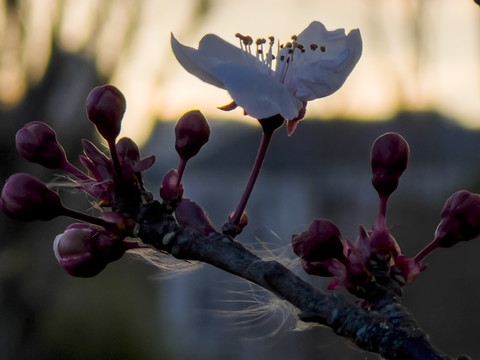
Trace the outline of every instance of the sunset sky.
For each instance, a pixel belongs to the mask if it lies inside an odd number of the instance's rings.
[[[309,103],[307,117],[333,118],[338,116],[366,120],[382,120],[394,114],[398,109],[417,110],[438,110],[469,127],[480,128],[480,8],[469,0],[285,0],[280,3],[274,0],[198,0],[178,0],[171,2],[156,0],[82,0],[61,0],[20,1],[20,13],[8,14],[4,0],[0,8],[0,35],[4,40],[0,45],[0,102],[6,107],[20,102],[28,83],[39,81],[45,72],[51,50],[51,37],[55,39],[62,49],[94,59],[100,72],[125,93],[128,103],[124,132],[140,142],[146,139],[155,119],[174,120],[190,109],[199,109],[210,118],[228,118],[252,121],[239,109],[227,114],[215,108],[231,101],[227,93],[202,82],[186,72],[175,60],[169,44],[171,31],[184,44],[195,47],[205,34],[213,32],[236,45],[235,33],[248,34],[255,38],[272,36],[287,42],[293,34],[298,34],[314,19],[323,22],[328,29],[345,28],[347,32],[351,29],[360,28],[364,44],[362,58],[344,86],[332,96]],[[25,34],[21,35],[20,25],[25,26]]]

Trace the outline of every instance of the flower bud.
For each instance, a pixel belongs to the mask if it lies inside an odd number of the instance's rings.
[[[183,160],[187,160],[196,155],[204,144],[208,142],[210,134],[210,129],[206,119],[200,111],[196,110],[192,110],[184,114],[178,121],[175,128],[175,137],[176,135],[175,147],[176,151]]]
[[[387,197],[397,188],[399,179],[407,166],[409,154],[409,145],[403,137],[395,133],[386,133],[375,140],[371,151],[372,183],[380,196]]]
[[[460,190],[455,193],[447,200],[441,213],[442,219],[436,230],[434,242],[440,247],[448,248],[461,241],[467,241],[475,238],[480,235],[480,195],[464,190]]]
[[[96,275],[104,269],[108,263],[120,259],[127,249],[122,241],[113,234],[108,232],[102,228],[94,225],[82,223],[70,225],[63,234],[58,235],[54,240],[53,249],[58,262],[70,275],[81,277],[91,277]]]
[[[343,253],[344,247],[340,237],[340,232],[337,226],[329,220],[320,219],[316,219],[310,226],[308,230],[298,235],[294,235],[292,238],[292,243],[293,249],[296,255],[309,262],[319,262],[334,258],[344,261],[345,257]]]
[[[160,189],[160,195],[163,200],[167,203],[175,202],[181,199],[183,195],[183,186],[179,180],[179,173],[177,169],[172,169],[165,175]]]
[[[123,137],[117,142],[116,146],[119,159],[122,167],[128,167],[134,169],[136,165],[140,160],[140,152],[138,147],[136,143],[131,139],[127,137]]]
[[[179,224],[186,227],[187,226],[195,229],[204,235],[208,235],[217,231],[209,218],[207,213],[195,202],[188,199],[183,198],[178,205],[175,210],[175,216]]]
[[[23,173],[19,173],[11,176],[7,181],[3,189],[0,202],[3,212],[8,216],[14,219],[26,221],[39,220],[48,221],[64,213],[65,209],[62,204],[59,195],[55,192],[49,189],[40,181],[31,175]]]
[[[67,161],[65,152],[62,146],[58,143],[55,132],[51,127],[44,123],[35,121],[27,124],[16,133],[16,147],[21,156],[30,162],[37,163],[47,168],[54,169],[62,169]]]
[[[116,138],[119,134],[121,129],[121,122],[126,110],[126,101],[124,96],[116,87],[109,85],[105,85],[94,88],[89,94],[86,100],[86,110],[88,119],[94,123],[99,133],[106,139],[108,143],[114,143]]]

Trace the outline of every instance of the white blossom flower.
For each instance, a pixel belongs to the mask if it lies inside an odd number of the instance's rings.
[[[292,36],[292,41],[280,46],[277,41],[277,56],[273,54],[275,39],[271,36],[268,41],[264,39],[258,39],[255,43],[250,36],[236,35],[240,40],[240,49],[213,34],[208,34],[200,41],[198,50],[180,44],[172,34],[171,40],[173,52],[180,63],[186,70],[206,82],[228,91],[233,99],[233,107],[237,105],[242,107],[246,114],[258,119],[264,119],[278,114],[289,120],[297,120],[303,116],[307,101],[328,96],[340,88],[359,60],[362,50],[362,42],[359,30],[352,30],[347,36],[343,29],[328,31],[321,22],[312,22],[299,36]],[[252,46],[256,48],[253,55]]]

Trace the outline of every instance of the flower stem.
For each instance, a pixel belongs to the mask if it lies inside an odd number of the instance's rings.
[[[180,160],[179,165],[177,170],[178,172],[178,181],[177,185],[179,185],[181,182],[185,169],[188,161],[181,157]]]
[[[418,262],[422,261],[422,260],[434,250],[438,247],[438,243],[435,241],[433,241],[422,250],[415,256],[415,260]]]
[[[117,179],[121,179],[122,175],[122,171],[116,147],[115,141],[107,141],[110,152],[111,157],[114,167],[117,177]]]
[[[108,230],[112,230],[115,226],[115,225],[104,220],[84,213],[78,212],[74,210],[68,208],[64,208],[64,210],[63,215],[69,217],[80,220],[85,222],[104,227]]]
[[[379,210],[380,215],[386,218],[387,204],[388,200],[388,196],[385,196],[381,195],[380,198],[380,212]]]
[[[264,160],[266,155],[267,150],[271,140],[273,132],[264,132],[257,155],[254,166],[250,175],[250,177],[245,189],[242,197],[236,209],[229,222],[236,225],[238,224],[243,213],[245,209],[250,196],[261,169]]]

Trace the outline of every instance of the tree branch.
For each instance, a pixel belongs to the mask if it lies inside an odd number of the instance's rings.
[[[362,349],[380,354],[387,359],[418,360],[449,360],[453,359],[442,354],[429,343],[426,335],[411,316],[398,302],[396,297],[387,294],[368,309],[364,309],[348,302],[340,294],[328,294],[314,288],[276,261],[265,261],[248,250],[241,244],[228,236],[216,233],[206,236],[191,228],[184,228],[177,224],[173,216],[167,213],[161,204],[155,201],[143,206],[138,217],[138,236],[146,243],[161,251],[166,251],[178,259],[193,260],[204,262],[257,284],[289,302],[300,310],[300,319],[307,322],[314,322],[330,327],[335,333],[351,340]]]

